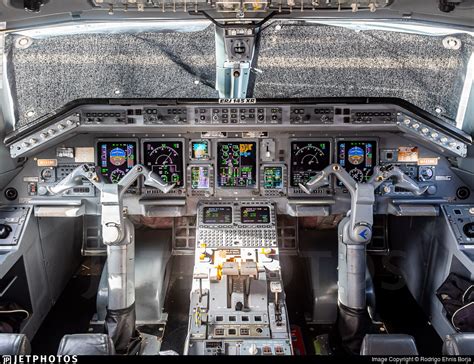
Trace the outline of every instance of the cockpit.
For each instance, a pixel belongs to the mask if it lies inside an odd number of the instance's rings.
[[[452,22],[428,35],[429,21],[404,32],[365,22],[372,14],[393,15],[400,1],[293,2],[173,2],[177,8],[189,6],[174,25],[170,1],[71,1],[73,24],[68,24],[57,1],[10,1],[0,5],[0,16],[10,14],[0,30],[3,68],[0,164],[0,354],[115,355],[241,355],[264,356],[318,355],[474,355],[474,210],[472,148],[474,50],[472,8],[435,9]],[[327,10],[323,19],[309,17],[318,5]],[[345,39],[352,53],[333,45]],[[395,54],[397,44],[411,54]],[[171,19],[156,19],[160,10]],[[119,17],[122,23],[105,21]],[[320,45],[307,45],[312,38]]]

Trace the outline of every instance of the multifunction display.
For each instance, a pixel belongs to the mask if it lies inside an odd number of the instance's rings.
[[[210,187],[210,176],[209,167],[207,166],[192,166],[191,169],[191,188],[194,190],[209,189]]]
[[[257,154],[255,142],[218,142],[217,147],[217,160],[218,176],[217,181],[218,187],[229,188],[256,188]]]
[[[354,180],[360,183],[367,182],[373,174],[377,156],[377,141],[338,141],[337,146],[337,152],[338,162],[351,176]],[[343,185],[339,182],[338,180],[338,185]]]
[[[184,170],[183,163],[184,152],[183,154],[183,141],[145,141],[143,144],[143,156],[144,164],[160,177],[166,183],[175,183],[176,187],[183,187],[184,184],[183,179]]]
[[[270,213],[270,208],[266,206],[242,206],[241,209],[241,223],[246,224],[267,224],[271,222]]]
[[[197,141],[192,141],[191,144],[191,156],[193,160],[208,160],[209,158],[209,142],[206,140],[199,140]]]
[[[263,169],[263,183],[264,189],[283,189],[283,168],[280,166],[265,166]]]
[[[207,206],[203,208],[203,224],[232,224],[232,211],[233,211],[231,206]]]
[[[135,166],[137,158],[136,149],[137,151],[137,143],[132,141],[131,142],[125,141],[98,141],[97,156],[101,174],[106,181],[110,183],[118,183],[123,177],[129,171]]]
[[[304,184],[312,178],[315,174],[323,169],[330,164],[330,160],[331,150],[329,141],[292,141],[291,146],[290,181],[292,187],[298,187],[300,183]]]

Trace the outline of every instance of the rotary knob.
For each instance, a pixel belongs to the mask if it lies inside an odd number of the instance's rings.
[[[6,239],[10,234],[11,233],[12,229],[9,225],[5,224],[0,224],[0,239]]]

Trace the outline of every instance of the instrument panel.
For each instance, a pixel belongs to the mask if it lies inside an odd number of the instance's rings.
[[[331,163],[331,145],[330,141],[324,141],[311,140],[307,141],[291,141],[290,182],[290,187],[298,187],[299,183],[304,184],[314,176],[318,172],[322,170]]]
[[[166,183],[175,184],[175,187],[180,188],[184,187],[184,140],[147,139],[147,140],[142,141],[143,149],[143,164],[159,176]]]
[[[190,157],[191,160],[200,161],[205,160],[209,160],[210,158],[210,144],[208,140],[193,140],[191,141],[190,150],[191,150]]]
[[[378,156],[377,143],[375,140],[368,141],[366,140],[337,140],[337,161],[351,176],[357,183],[364,183],[368,181],[374,173],[374,169],[378,162],[377,157]],[[342,187],[342,185],[338,180],[338,185]]]
[[[232,224],[233,220],[233,214],[232,207],[228,206],[204,206],[202,212],[203,220],[202,218],[203,224]]]
[[[277,246],[276,221],[275,207],[270,201],[241,201],[232,203],[226,202],[211,201],[199,204],[197,212],[196,234],[196,240],[198,248],[203,243],[207,248],[214,247],[250,248],[251,247],[272,247]]]
[[[283,166],[279,165],[271,166],[273,165],[267,165],[263,167],[263,188],[266,190],[283,190],[284,184],[284,179]]]
[[[286,194],[286,185],[290,186],[293,192],[299,190],[298,183],[305,183],[335,159],[359,182],[365,182],[372,174],[376,164],[377,148],[377,141],[337,141],[337,155],[333,159],[332,140],[300,139],[290,141],[289,181],[286,170],[286,163],[262,164],[260,177],[258,173],[259,163],[258,144],[256,140],[236,140],[227,141],[193,140],[189,143],[191,160],[195,163],[188,165],[189,180],[188,188],[194,192],[205,191],[211,196],[215,187],[222,190],[233,189],[254,190],[260,188],[267,195],[265,191],[282,195]],[[111,139],[101,139],[97,144],[97,159],[100,165],[100,172],[108,183],[116,183],[136,164],[138,160],[162,178],[165,183],[175,183],[175,189],[186,189],[185,160],[185,139],[166,139],[141,139],[141,155],[137,158],[136,149],[137,142]],[[211,160],[209,151],[213,141],[215,145],[215,160]],[[216,173],[215,185],[213,181],[213,162],[215,163]]]
[[[275,149],[275,141],[271,139],[241,138],[198,138],[158,138],[126,139],[120,138],[98,139],[96,143],[96,162],[104,179],[110,183],[117,183],[137,162],[145,165],[167,182],[176,184],[169,194],[161,197],[185,196],[206,197],[216,196],[229,197],[233,196],[298,197],[308,197],[299,187],[299,183],[304,183],[331,163],[338,163],[359,183],[366,183],[373,174],[375,166],[379,164],[398,164],[410,177],[425,183],[433,183],[436,178],[436,169],[437,159],[423,158],[423,165],[417,165],[419,147],[400,147],[396,150],[384,148],[380,151],[379,138],[374,137],[358,138],[289,138],[285,141],[279,139],[280,147],[287,151],[284,157],[276,158],[276,150],[270,151],[269,147],[272,143]],[[335,189],[345,191],[344,187],[338,180],[330,179],[330,184],[313,192],[313,194],[327,196],[334,194]],[[403,194],[404,191],[384,185],[385,191],[380,190],[382,194]],[[158,190],[145,186],[141,186],[142,193],[146,195],[161,194]],[[129,192],[137,193],[136,183]],[[137,155],[137,145],[142,147]],[[42,175],[52,171],[42,171]]]
[[[103,178],[110,183],[118,183],[123,177],[129,171],[137,164],[137,141],[119,140],[100,140],[97,144],[97,157],[98,165],[100,168],[100,172]]]
[[[31,156],[23,172],[14,183],[24,188],[17,193],[22,201],[54,199],[47,189],[61,180],[80,164],[86,163],[95,164],[107,182],[116,183],[137,163],[145,165],[167,182],[176,185],[167,195],[138,181],[126,194],[130,200],[139,198],[128,206],[131,211],[153,215],[171,213],[163,206],[174,206],[173,216],[195,213],[196,205],[203,199],[210,198],[235,199],[264,197],[277,203],[279,211],[311,215],[316,212],[308,206],[336,206],[332,210],[344,203],[335,196],[349,192],[334,178],[330,178],[329,184],[308,195],[299,188],[299,183],[304,183],[331,163],[340,163],[358,182],[363,183],[370,178],[376,165],[396,164],[413,179],[430,187],[425,196],[414,196],[387,181],[376,192],[379,196],[396,197],[404,201],[428,198],[444,202],[454,199],[468,199],[463,183],[451,168],[448,157],[465,155],[468,142],[462,140],[462,136],[440,128],[396,105],[302,105],[266,102],[261,105],[168,105],[84,105],[73,115],[33,131],[27,136],[9,145],[12,156]],[[98,197],[93,185],[86,182],[66,192],[64,196],[94,202]],[[322,209],[317,213],[328,213]]]
[[[254,141],[242,141],[221,141],[217,142],[217,186],[221,188],[257,188],[257,143]]]

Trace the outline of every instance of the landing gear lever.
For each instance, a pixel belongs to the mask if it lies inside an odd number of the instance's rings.
[[[142,165],[136,165],[116,184],[105,183],[101,181],[94,166],[82,165],[74,170],[64,179],[56,185],[48,188],[49,194],[61,194],[71,188],[82,185],[83,179],[89,180],[100,192],[101,224],[103,242],[107,247],[107,263],[108,297],[107,313],[105,321],[105,329],[114,342],[117,352],[130,353],[132,347],[139,347],[140,342],[136,334],[135,322],[134,249],[134,226],[123,214],[123,195],[132,184],[142,175],[145,179],[145,185],[156,188],[165,193],[169,192],[174,186],[166,183],[157,175]]]
[[[366,246],[372,238],[373,210],[375,199],[375,191],[385,180],[394,179],[394,185],[405,189],[416,195],[421,195],[427,191],[428,187],[420,187],[416,182],[406,175],[398,167],[390,165],[381,167],[375,167],[373,175],[367,183],[358,183],[338,164],[332,164],[310,179],[307,183],[298,185],[302,190],[308,194],[315,190],[329,184],[329,175],[335,175],[349,191],[351,196],[351,208],[346,217],[339,223],[338,230],[339,241],[338,246],[338,294],[339,316],[339,327],[343,341],[350,350],[358,351],[364,335],[370,330],[371,322],[367,315],[366,294]]]

